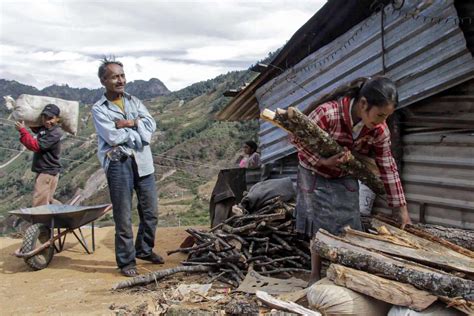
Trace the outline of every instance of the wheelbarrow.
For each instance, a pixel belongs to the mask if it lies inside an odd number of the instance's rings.
[[[59,254],[64,248],[66,237],[68,233],[72,233],[76,238],[88,254],[92,254],[95,250],[94,221],[111,210],[112,206],[111,204],[88,206],[64,205],[54,205],[50,204],[31,208],[26,208],[8,212],[17,216],[33,224],[25,231],[22,247],[14,252],[15,256],[24,259],[25,263],[34,270],[40,270],[46,268],[52,260],[55,251]],[[91,228],[92,248],[89,247],[85,238],[82,232],[81,227],[91,222]]]

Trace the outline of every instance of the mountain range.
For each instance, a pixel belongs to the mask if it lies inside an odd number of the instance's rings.
[[[51,85],[40,90],[34,87],[23,84],[13,80],[0,79],[0,96],[10,95],[15,99],[21,94],[26,94],[48,96],[62,98],[62,99],[79,101],[84,104],[92,104],[98,100],[104,92],[103,88],[92,89],[82,88],[73,88],[66,85]],[[143,100],[147,100],[155,97],[169,94],[170,92],[163,82],[156,78],[153,78],[147,81],[143,80],[137,80],[127,83],[127,90],[130,94],[134,95]]]

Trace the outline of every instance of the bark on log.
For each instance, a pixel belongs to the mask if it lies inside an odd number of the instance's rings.
[[[445,227],[437,225],[421,224],[416,224],[413,228],[419,229],[432,235],[446,240],[457,245],[466,249],[470,250],[471,255],[474,259],[474,230],[466,230],[455,228]]]
[[[261,118],[273,124],[286,130],[303,141],[311,150],[323,157],[330,157],[345,150],[323,130],[306,116],[294,107],[289,107],[288,111],[280,110],[273,112],[267,109],[261,113]],[[341,169],[347,172],[365,184],[375,192],[380,195],[385,193],[383,182],[375,175],[371,171],[364,163],[350,154],[347,162],[340,165]]]
[[[411,285],[386,279],[361,271],[335,264],[331,264],[327,272],[327,277],[336,284],[353,290],[394,305],[405,306],[418,311],[424,310],[437,300],[437,297],[425,291],[419,290]]]
[[[300,315],[319,316],[323,315],[321,313],[306,308],[298,304],[291,302],[287,302],[273,297],[267,293],[262,291],[256,291],[256,295],[258,299],[259,299],[267,305],[273,308],[299,314]]]
[[[144,275],[140,275],[136,277],[120,282],[114,286],[114,290],[140,285],[145,285],[161,279],[168,276],[181,272],[206,272],[211,271],[214,267],[208,266],[197,265],[199,266],[180,266],[164,270],[155,271]]]
[[[419,264],[368,250],[364,248],[354,245],[342,238],[334,236],[324,230],[320,229],[315,238],[313,245],[313,249],[323,257],[333,262],[405,283],[407,283],[438,296],[459,297],[472,301],[474,300],[474,281],[460,278],[445,272]]]

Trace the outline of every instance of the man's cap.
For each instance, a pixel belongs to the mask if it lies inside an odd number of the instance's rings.
[[[59,107],[54,104],[47,104],[44,108],[41,113],[41,115],[44,115],[48,117],[59,116],[60,112],[60,111]]]

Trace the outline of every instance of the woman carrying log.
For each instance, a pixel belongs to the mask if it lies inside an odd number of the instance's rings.
[[[359,210],[359,194],[358,181],[339,168],[340,164],[345,162],[349,150],[355,154],[368,156],[373,153],[387,194],[387,201],[390,207],[397,210],[402,227],[411,222],[409,217],[404,194],[396,164],[391,152],[390,132],[385,121],[395,110],[398,104],[398,94],[395,83],[386,77],[376,77],[374,78],[360,78],[324,96],[307,109],[308,117],[324,130],[340,145],[345,147],[347,151],[330,157],[323,158],[317,153],[308,149],[298,137],[292,135],[291,140],[298,150],[299,163],[298,178],[298,192],[296,210],[296,230],[309,238],[313,237],[321,227],[335,235],[341,234],[345,225],[358,230],[362,229]],[[320,270],[321,258],[312,249],[312,269],[310,285],[320,279]]]

